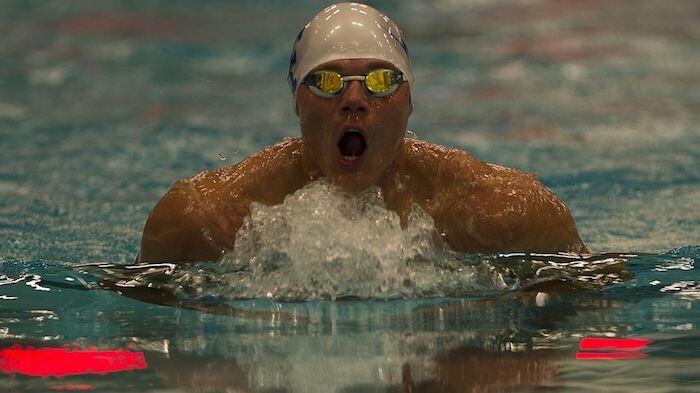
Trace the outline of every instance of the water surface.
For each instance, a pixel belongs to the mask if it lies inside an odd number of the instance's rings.
[[[123,265],[134,261],[146,215],[176,179],[235,162],[260,148],[299,134],[285,80],[289,49],[301,25],[325,3],[307,1],[219,2],[4,1],[0,7],[0,275],[0,344],[1,350],[59,348],[104,356],[109,349],[141,355],[146,367],[132,366],[102,375],[31,376],[1,360],[0,390],[199,391],[321,392],[539,390],[572,391],[692,391],[698,384],[698,275],[695,262],[700,244],[700,118],[698,2],[692,0],[654,1],[477,0],[376,2],[403,27],[415,68],[414,111],[408,127],[421,139],[467,150],[479,158],[536,173],[571,209],[582,237],[595,255],[585,261],[562,256],[443,256],[442,265],[417,265],[378,245],[386,239],[432,258],[440,252],[411,234],[379,227],[378,244],[362,243],[378,255],[342,242],[335,276],[329,275],[316,257],[309,236],[297,262],[319,274],[305,276],[270,298],[225,283],[241,271],[221,265],[127,269]],[[651,339],[632,351],[609,346],[589,350],[586,338]],[[252,247],[254,257],[271,250]],[[321,223],[324,233],[337,228]]]

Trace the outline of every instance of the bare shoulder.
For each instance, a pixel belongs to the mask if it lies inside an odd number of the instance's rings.
[[[144,228],[138,262],[180,262],[200,260],[215,260],[219,258],[224,247],[217,233],[212,233],[213,227],[201,205],[201,197],[192,184],[191,180],[178,180],[160,200],[149,215]]]
[[[423,166],[426,170],[433,171],[447,170],[450,168],[474,165],[480,165],[484,163],[465,151],[412,138],[405,138],[404,141],[408,161]]]
[[[456,193],[467,194],[475,182],[475,173],[481,172],[484,164],[467,152],[461,150],[410,138],[405,138],[405,170],[416,184],[413,188],[423,190],[438,200],[440,205],[446,204],[452,195]]]
[[[484,163],[482,170],[474,175],[470,195],[457,195],[452,207],[469,217],[466,228],[471,237],[487,249],[497,249],[501,251],[566,252],[584,253],[588,251],[580,238],[570,211],[561,200],[542,183],[536,176],[513,169],[494,164]]]
[[[234,165],[203,172],[196,175],[189,179],[193,186],[209,197],[225,200],[229,197],[254,192],[259,188],[260,182],[264,180],[270,183],[277,176],[283,174],[296,176],[300,169],[302,143],[301,139],[293,139],[289,138],[255,153],[245,158]],[[275,184],[265,184],[270,187]]]
[[[473,252],[522,251],[555,251],[588,252],[578,234],[571,214],[565,204],[534,175],[511,168],[478,160],[467,152],[421,142],[411,142],[432,172],[429,177],[433,179],[433,186],[437,195],[443,194],[440,212],[435,214],[436,222],[446,234],[446,240],[456,249]]]
[[[249,206],[252,201],[271,204],[279,203],[289,191],[299,183],[299,155],[301,140],[289,139],[269,147],[246,158],[235,165],[202,172],[188,179],[178,180],[156,205],[147,220],[143,233],[139,261],[168,261],[172,262],[219,259],[224,251],[232,248],[236,233],[244,218],[249,212]]]

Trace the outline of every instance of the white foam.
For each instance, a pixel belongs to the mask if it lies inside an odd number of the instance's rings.
[[[493,279],[476,278],[478,268],[460,264],[439,238],[432,218],[415,204],[405,229],[401,228],[399,215],[387,209],[380,188],[373,188],[356,195],[346,193],[326,179],[321,179],[286,197],[281,205],[267,206],[256,203],[251,204],[251,212],[237,234],[235,249],[223,258],[224,282],[228,296],[285,299],[310,299],[319,298],[334,299],[346,297],[381,298],[439,296],[472,290],[493,284]]]

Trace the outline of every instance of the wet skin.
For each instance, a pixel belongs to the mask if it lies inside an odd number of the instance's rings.
[[[178,262],[220,259],[223,253],[233,248],[236,234],[253,201],[269,205],[281,204],[286,196],[324,175],[347,191],[356,192],[375,185],[381,188],[388,208],[397,212],[404,225],[414,203],[419,205],[432,216],[439,234],[451,248],[458,251],[487,253],[509,251],[588,253],[578,234],[572,217],[566,206],[533,175],[478,160],[466,152],[405,137],[406,125],[412,110],[409,85],[404,83],[388,97],[375,97],[367,93],[361,81],[350,81],[338,98],[317,97],[304,85],[299,85],[296,92],[296,110],[300,120],[301,139],[288,139],[252,155],[233,166],[208,171],[175,183],[150,214],[145,227],[138,262],[166,261]],[[337,71],[344,75],[364,75],[377,68],[396,68],[389,63],[372,59],[333,60],[316,68]],[[358,159],[348,160],[339,148],[339,141],[347,129],[359,130],[366,141],[366,148]]]

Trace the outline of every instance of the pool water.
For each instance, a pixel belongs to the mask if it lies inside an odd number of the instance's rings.
[[[233,162],[299,131],[285,80],[289,49],[298,30],[325,2],[241,1],[114,2],[102,0],[86,2],[4,1],[0,6],[0,287],[0,391],[243,391],[266,392],[648,391],[691,392],[700,387],[700,303],[700,276],[695,264],[700,252],[700,97],[698,3],[693,0],[654,1],[484,0],[387,1],[372,3],[392,16],[404,30],[414,64],[413,113],[408,127],[418,138],[467,150],[479,158],[533,172],[568,205],[593,256],[541,255],[456,256],[420,242],[429,222],[417,220],[412,236],[382,227],[368,229],[369,214],[347,223],[349,235],[371,234],[358,249],[338,232],[341,248],[317,247],[304,230],[290,234],[304,249],[282,248],[291,262],[268,267],[270,248],[252,246],[226,258],[230,264],[128,267],[138,251],[141,232],[148,212],[176,179]],[[381,243],[403,242],[417,253],[396,259]],[[280,234],[263,218],[278,211],[261,209],[262,234]],[[333,274],[320,263],[325,251],[336,251]],[[259,269],[237,270],[236,266],[254,258]],[[305,213],[286,204],[284,213],[298,218]],[[320,219],[320,232],[339,229]],[[294,266],[295,276],[274,275]],[[315,195],[317,203],[338,193]],[[376,200],[374,212],[388,218]],[[314,268],[314,277],[297,273]]]

